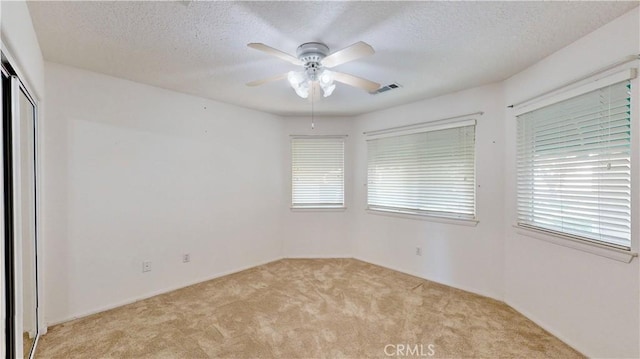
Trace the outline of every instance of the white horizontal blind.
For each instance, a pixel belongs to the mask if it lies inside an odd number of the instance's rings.
[[[422,132],[367,140],[368,156],[368,208],[374,210],[469,219],[475,219],[475,124],[432,131],[426,129]]]
[[[519,225],[532,227],[625,248],[630,248],[631,202],[631,186],[630,155],[631,151],[630,82],[624,81],[520,115],[517,120],[518,133],[517,162],[517,220]]]
[[[344,207],[344,138],[293,138],[291,142],[292,156],[292,206],[296,208],[335,208]]]

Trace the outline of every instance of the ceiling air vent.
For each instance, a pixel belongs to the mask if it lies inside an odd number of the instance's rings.
[[[391,83],[391,84],[383,86],[382,86],[377,90],[373,92],[370,92],[370,94],[374,95],[392,90],[397,89],[401,87],[398,83]]]

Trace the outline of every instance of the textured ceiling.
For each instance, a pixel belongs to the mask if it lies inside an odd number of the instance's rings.
[[[261,42],[293,55],[301,42],[324,41],[334,52],[360,40],[371,44],[376,51],[374,55],[334,68],[384,84],[396,82],[402,85],[401,89],[375,95],[339,83],[332,96],[315,104],[316,113],[327,115],[354,115],[476,86],[503,80],[637,6],[638,2],[209,2],[202,1],[152,2],[30,2],[28,4],[45,59],[118,77],[281,115],[307,114],[311,106],[308,101],[297,97],[285,80],[256,87],[247,87],[244,83],[296,69],[293,65],[247,47],[248,42]]]

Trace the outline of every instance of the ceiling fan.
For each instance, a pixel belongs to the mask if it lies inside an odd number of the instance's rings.
[[[303,71],[294,71],[247,83],[246,86],[256,86],[286,78],[299,97],[312,99],[318,95],[321,89],[324,97],[330,96],[335,88],[335,81],[351,86],[361,88],[369,92],[373,92],[380,88],[380,84],[369,80],[345,73],[333,71],[329,69],[374,53],[374,49],[367,43],[361,41],[336,52],[330,53],[328,46],[318,42],[310,42],[302,44],[297,48],[296,57],[261,43],[248,43],[248,47],[261,51],[298,66],[304,66]]]

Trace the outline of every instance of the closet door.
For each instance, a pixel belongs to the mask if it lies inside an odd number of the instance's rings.
[[[36,126],[37,112],[36,103],[16,75],[2,57],[2,110],[3,114],[1,144],[2,165],[0,177],[3,194],[0,203],[0,223],[2,238],[0,248],[3,260],[2,287],[2,334],[0,350],[5,358],[27,358],[31,356],[37,342],[38,330],[36,207]]]
[[[36,107],[34,102],[23,87],[19,87],[16,100],[18,107],[18,118],[14,117],[13,138],[18,140],[13,142],[14,178],[14,226],[16,230],[17,246],[21,253],[14,252],[17,259],[16,264],[16,272],[22,272],[20,283],[22,298],[17,304],[21,304],[22,313],[21,317],[22,331],[16,331],[16,335],[22,335],[23,358],[28,358],[34,344],[38,332],[37,323],[37,304],[36,223],[36,200],[35,143]],[[16,292],[21,293],[17,287]]]

